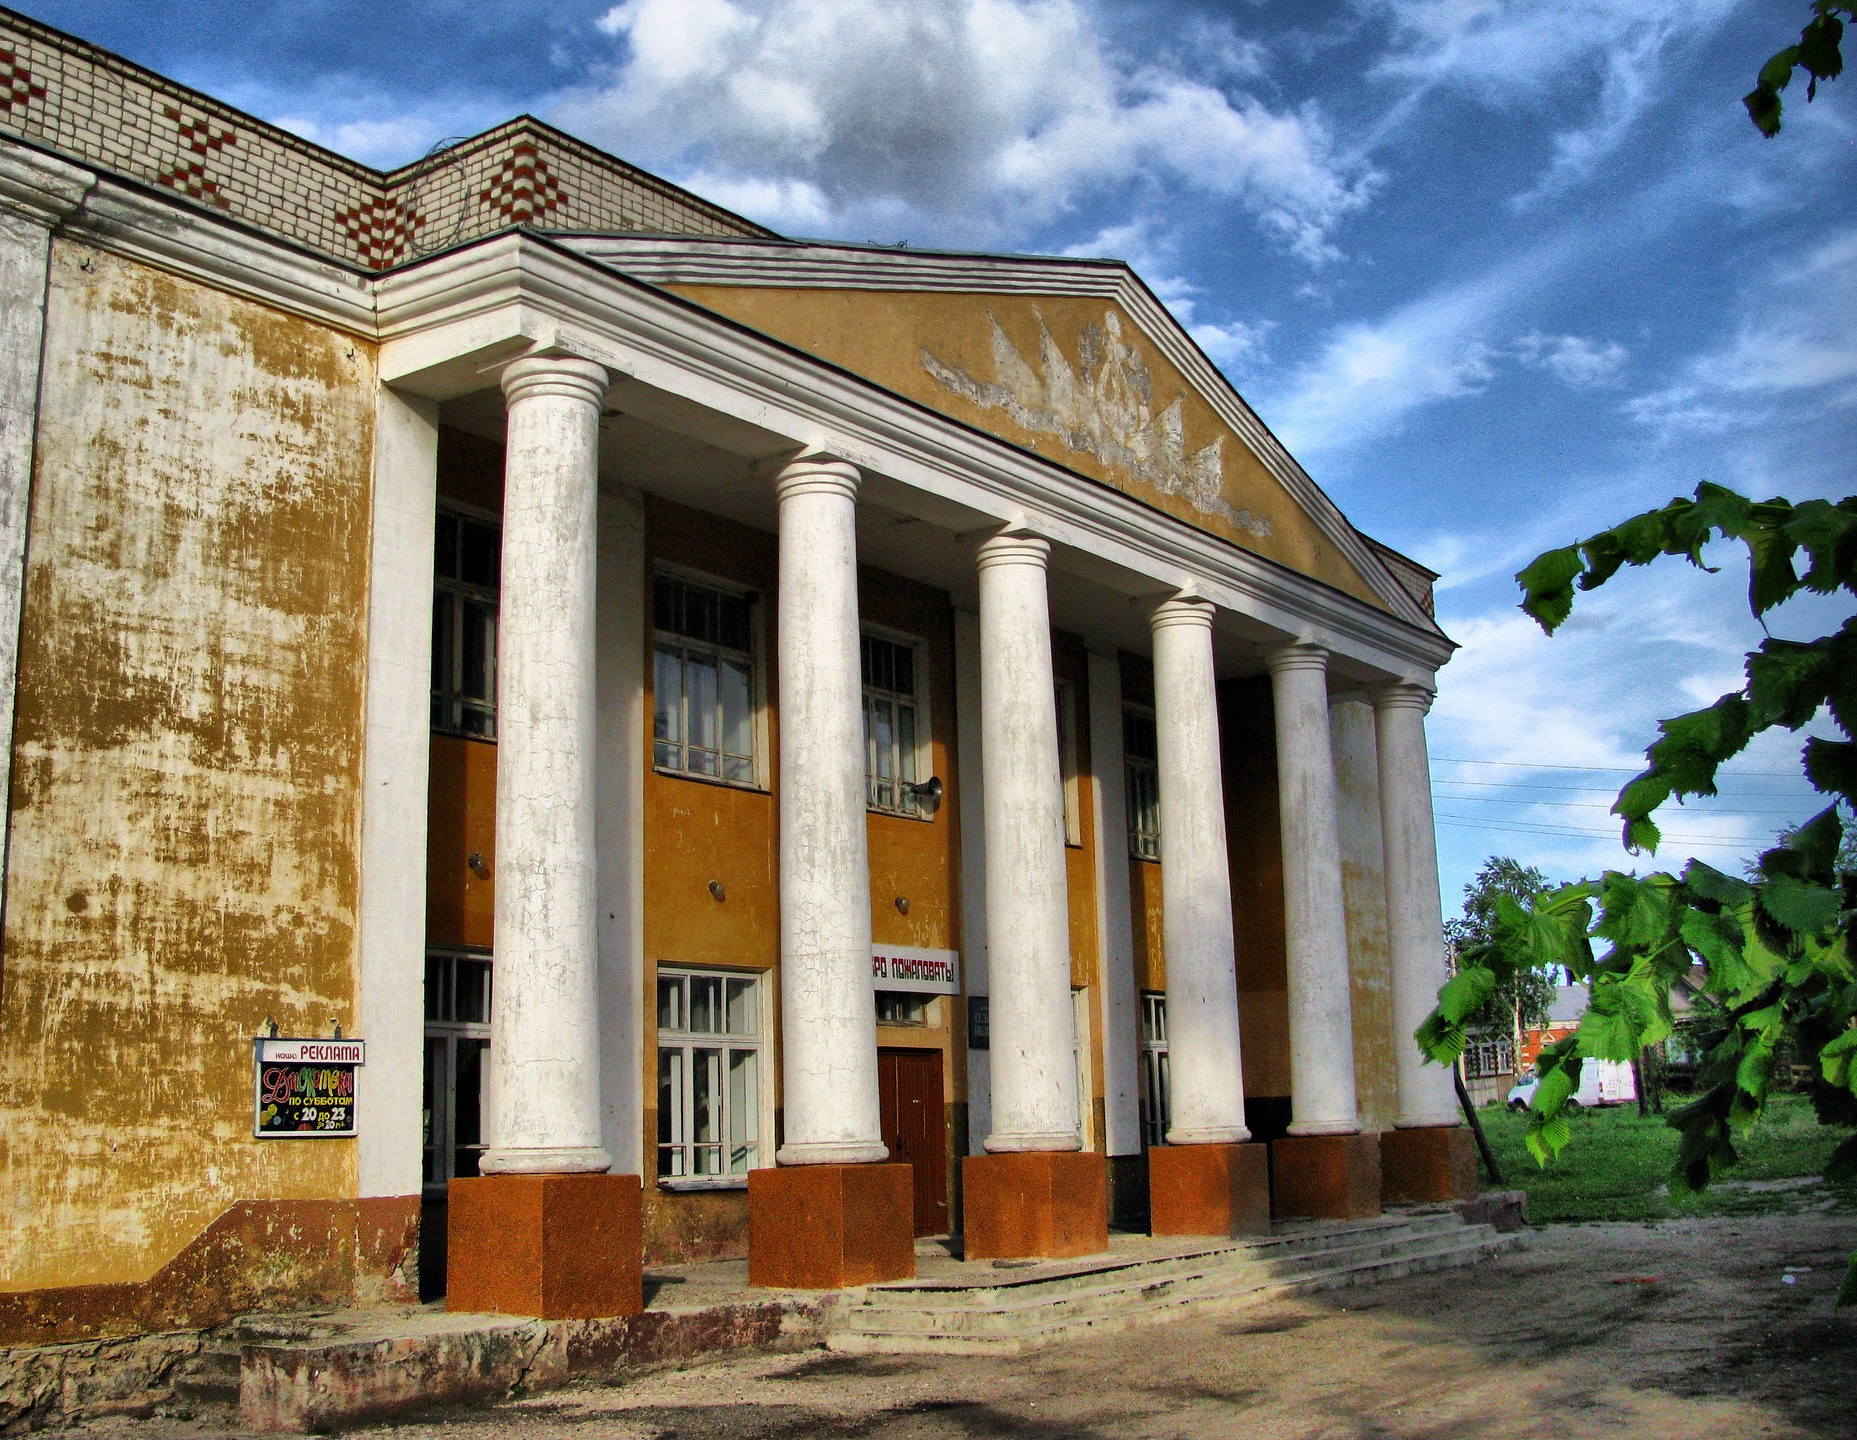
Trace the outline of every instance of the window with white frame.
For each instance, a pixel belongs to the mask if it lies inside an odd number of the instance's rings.
[[[753,596],[679,575],[661,573],[654,578],[654,765],[662,770],[744,784],[756,784]]]
[[[1171,1121],[1169,1061],[1166,1001],[1165,994],[1145,992],[1140,996],[1142,1005],[1140,1042],[1141,1064],[1141,1087],[1140,1098],[1143,1146],[1164,1145]]]
[[[431,725],[435,731],[494,740],[496,733],[497,636],[500,577],[500,525],[493,519],[442,505],[436,518],[434,611],[433,615]]]
[[[492,965],[489,955],[480,951],[436,950],[427,953],[425,976],[425,1061],[423,1114],[424,1184],[429,1193],[442,1194],[450,1178],[476,1176],[482,1148],[482,1099],[490,1037]]]
[[[672,1185],[744,1183],[748,1171],[761,1165],[762,987],[758,976],[661,968],[657,980],[658,1046],[658,1172],[661,1183]]]
[[[914,817],[924,813],[921,800],[911,789],[920,779],[927,736],[921,690],[921,662],[915,643],[866,633],[861,636],[861,658],[868,808]]]
[[[1126,795],[1130,853],[1137,858],[1156,860],[1160,858],[1160,809],[1157,732],[1154,711],[1145,707],[1125,706],[1123,717]]]
[[[1514,1073],[1515,1064],[1513,1036],[1506,1033],[1483,1031],[1470,1034],[1463,1052],[1464,1072],[1467,1079],[1490,1078]]]

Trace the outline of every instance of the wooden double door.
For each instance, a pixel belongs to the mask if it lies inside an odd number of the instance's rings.
[[[935,1049],[879,1048],[879,1070],[882,1137],[892,1160],[912,1165],[914,1192],[914,1230],[917,1235],[941,1235],[949,1233],[946,1114],[944,1101],[942,1052]]]

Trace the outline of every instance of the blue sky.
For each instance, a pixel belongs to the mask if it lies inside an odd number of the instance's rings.
[[[1766,56],[1798,36],[1804,0],[1357,0],[1330,4],[1172,0],[505,0],[501,4],[28,0],[29,12],[365,161],[387,167],[526,110],[790,234],[1129,258],[1358,526],[1441,570],[1440,617],[1464,648],[1443,674],[1432,726],[1446,913],[1485,855],[1509,853],[1559,878],[1646,863],[1623,854],[1607,807],[1663,716],[1703,705],[1737,683],[1742,652],[1759,640],[1731,554],[1717,577],[1672,564],[1606,587],[1550,642],[1516,611],[1512,572],[1534,555],[1713,479],[1764,495],[1848,494],[1857,411],[1857,78],[1828,85],[1809,107],[1795,85],[1781,138],[1763,141],[1738,104]],[[1813,812],[1790,736],[1762,741],[1732,768],[1721,798],[1671,813],[1657,864],[1677,867],[1692,853],[1731,869],[1783,823]],[[1770,619],[1776,633],[1806,636],[1838,623],[1840,607],[1816,601]]]

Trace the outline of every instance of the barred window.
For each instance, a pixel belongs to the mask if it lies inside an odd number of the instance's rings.
[[[435,731],[494,740],[496,733],[497,637],[500,578],[500,526],[493,521],[441,507],[436,522],[434,609],[433,613],[431,725]]]
[[[1166,1001],[1165,994],[1145,992],[1141,996],[1141,1119],[1143,1143],[1147,1146],[1164,1145],[1171,1122],[1169,1056]]]
[[[654,581],[654,763],[659,769],[744,784],[755,783],[754,704],[755,694],[751,596],[680,577],[660,574]]]
[[[749,1170],[765,1163],[760,1152],[761,982],[758,976],[660,969],[657,984],[658,1032],[658,1170],[660,1181],[671,1185],[742,1182]]]
[[[1160,809],[1157,730],[1153,711],[1144,707],[1126,706],[1124,710],[1124,748],[1130,853],[1137,858],[1156,860],[1160,858]]]

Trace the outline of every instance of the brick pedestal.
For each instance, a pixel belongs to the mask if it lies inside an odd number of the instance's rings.
[[[1290,1136],[1271,1142],[1272,1178],[1272,1207],[1274,1218],[1357,1219],[1376,1217],[1381,1213],[1381,1166],[1378,1134]]]
[[[1473,1137],[1463,1125],[1388,1130],[1381,1135],[1382,1203],[1388,1205],[1443,1202],[1473,1198],[1478,1193],[1477,1162]]]
[[[1268,1146],[1259,1143],[1160,1145],[1148,1151],[1151,1234],[1158,1236],[1232,1236],[1269,1231],[1271,1216]]]
[[[794,1289],[834,1289],[915,1277],[913,1167],[898,1163],[842,1165],[806,1165],[756,1169],[749,1173],[749,1284]]]
[[[545,1319],[591,1319],[635,1314],[642,1310],[641,1182],[637,1176],[600,1174],[544,1175],[500,1174],[453,1180],[448,1188],[446,1309],[457,1312],[510,1314]]]
[[[1107,1165],[1104,1157],[1088,1151],[1004,1153],[965,1157],[962,1170],[965,1201],[964,1255],[968,1258],[1073,1258],[1107,1251]]]

